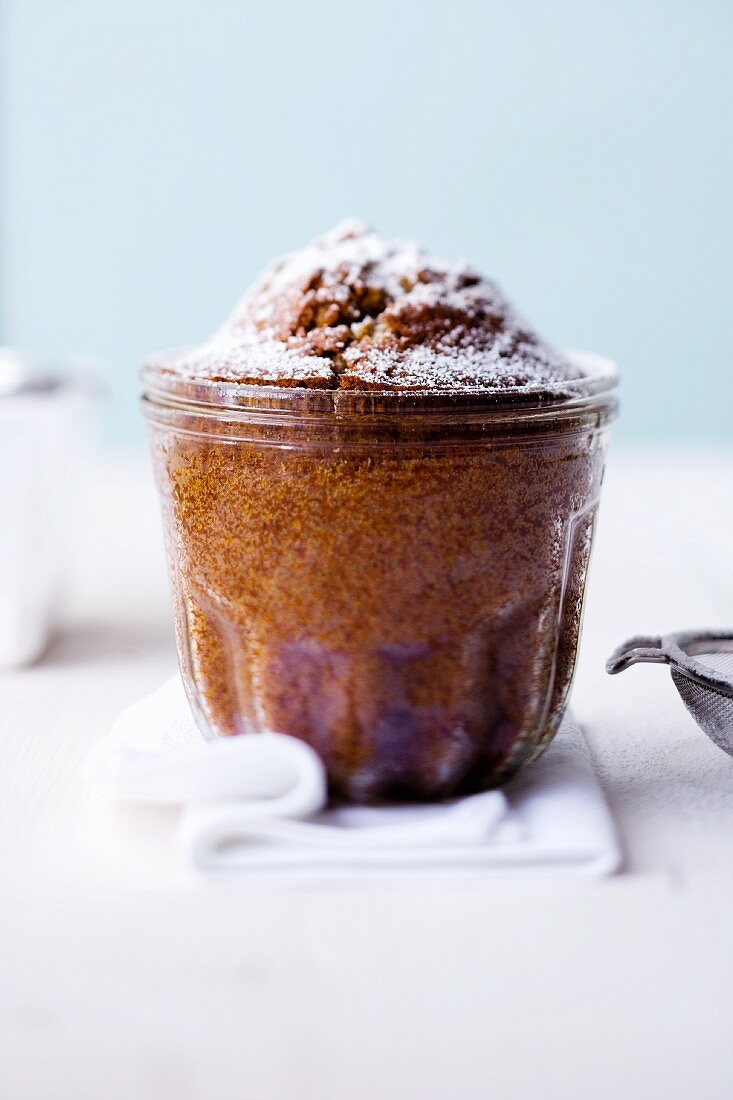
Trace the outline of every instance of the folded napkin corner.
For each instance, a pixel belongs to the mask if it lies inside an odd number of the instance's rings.
[[[544,754],[506,787],[442,803],[371,807],[328,807],[325,769],[317,753],[300,739],[274,733],[247,735],[206,742],[195,724],[179,676],[122,712],[109,735],[97,746],[89,766],[96,782],[119,800],[181,805],[182,809],[178,832],[178,849],[184,861],[197,872],[339,876],[427,871],[502,876],[524,873],[597,877],[615,872],[621,863],[614,825],[595,774],[584,736],[569,714]]]

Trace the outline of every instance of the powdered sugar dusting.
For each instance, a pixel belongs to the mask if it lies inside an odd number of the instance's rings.
[[[301,250],[274,260],[240,301],[229,319],[208,343],[169,362],[166,368],[186,377],[255,384],[325,388],[445,391],[545,386],[578,377],[580,371],[533,333],[492,283],[462,263],[452,264],[425,254],[413,241],[383,238],[358,219],[348,219]]]
[[[252,341],[233,339],[221,332],[203,347],[187,350],[158,364],[159,369],[193,380],[200,379],[254,385],[273,385],[324,389],[336,387],[336,379],[329,358],[303,354],[276,341]]]

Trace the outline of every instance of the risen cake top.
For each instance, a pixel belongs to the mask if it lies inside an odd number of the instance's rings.
[[[325,389],[449,391],[556,386],[581,374],[563,355],[540,340],[516,313],[494,284],[463,264],[451,264],[423,253],[413,241],[385,239],[360,221],[348,219],[301,250],[274,260],[239,302],[230,318],[208,343],[168,358],[162,368],[188,379]]]

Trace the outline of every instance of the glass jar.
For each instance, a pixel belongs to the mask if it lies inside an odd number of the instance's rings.
[[[151,429],[153,461],[163,509],[183,679],[196,719],[207,737],[272,730],[303,738],[322,755],[334,796],[362,802],[406,797],[433,800],[501,783],[548,745],[562,719],[575,666],[586,575],[603,469],[608,424],[615,414],[616,370],[605,360],[582,355],[583,378],[555,389],[431,394],[306,390],[185,381],[159,361],[143,369],[143,407]]]

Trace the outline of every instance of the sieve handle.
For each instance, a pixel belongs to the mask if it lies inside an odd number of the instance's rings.
[[[654,663],[663,664],[668,663],[668,656],[662,647],[663,641],[660,636],[637,636],[630,639],[621,645],[615,650],[606,663],[606,671],[612,675],[622,672],[632,665],[638,663]]]

